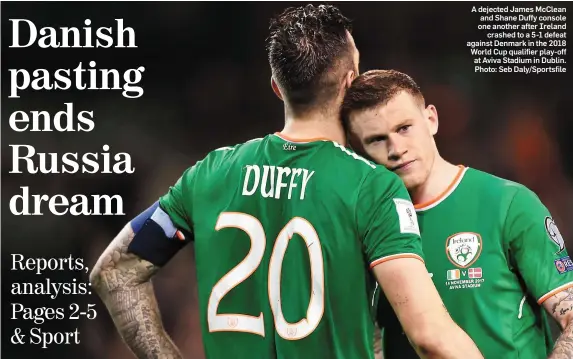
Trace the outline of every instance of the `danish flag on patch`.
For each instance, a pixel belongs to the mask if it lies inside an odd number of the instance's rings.
[[[471,278],[482,278],[482,268],[469,268],[468,271],[468,277]]]

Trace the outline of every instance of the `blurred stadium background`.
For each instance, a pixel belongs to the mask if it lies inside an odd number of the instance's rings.
[[[3,303],[4,319],[10,314],[10,300],[33,306],[65,306],[72,302],[97,303],[98,317],[92,321],[52,321],[41,326],[47,330],[81,329],[81,345],[55,347],[43,353],[59,354],[66,358],[132,358],[116,333],[99,299],[94,296],[62,297],[54,301],[45,297],[10,297],[10,281],[39,281],[38,275],[9,271],[10,253],[23,253],[30,256],[82,256],[91,268],[104,248],[127,221],[156,200],[186,169],[212,149],[266,135],[283,128],[283,107],[270,88],[270,73],[264,46],[270,17],[286,7],[303,3],[223,3],[219,2],[127,3],[105,2],[2,3],[2,237]],[[412,75],[422,88],[428,102],[437,105],[440,125],[437,141],[443,157],[522,183],[536,192],[553,214],[569,248],[573,237],[573,142],[570,138],[573,128],[569,108],[573,104],[568,73],[548,75],[475,74],[467,41],[485,40],[483,33],[477,30],[478,15],[470,12],[472,3],[393,2],[343,3],[337,3],[345,14],[354,20],[354,36],[361,55],[361,71],[376,68],[394,68]],[[142,82],[146,95],[133,101],[122,97],[119,91],[49,92],[24,91],[21,98],[8,100],[9,68],[45,69],[74,68],[93,60],[99,68],[125,69],[146,66]],[[155,283],[165,325],[187,357],[203,358],[198,321],[193,252],[191,245],[160,273]],[[83,26],[84,19],[92,19],[92,27],[111,26],[116,18],[123,18],[125,25],[135,28],[138,49],[9,49],[12,33],[8,19],[30,19],[38,26]],[[32,144],[38,152],[101,152],[102,145],[109,144],[111,153],[130,152],[136,171],[131,175],[10,175],[12,152],[8,144]],[[41,216],[12,216],[7,205],[20,186],[29,186],[32,194],[119,194],[123,197],[126,216],[73,217]],[[64,108],[64,102],[73,102],[77,111],[94,110],[95,129],[89,133],[17,133],[8,128],[8,117],[15,110],[47,110],[53,114]],[[40,349],[4,344],[2,351],[7,359],[38,354]],[[3,337],[8,339],[14,327],[25,324],[2,320]],[[73,273],[52,273],[51,280],[70,281]],[[86,281],[86,273],[74,277]]]

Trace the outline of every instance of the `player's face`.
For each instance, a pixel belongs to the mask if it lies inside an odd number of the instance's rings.
[[[433,165],[435,157],[437,151],[433,136],[437,131],[437,113],[433,105],[424,108],[413,96],[406,92],[400,92],[385,104],[372,109],[353,113],[350,117],[351,144],[358,152],[393,171],[401,177],[408,189],[416,188],[425,182]]]

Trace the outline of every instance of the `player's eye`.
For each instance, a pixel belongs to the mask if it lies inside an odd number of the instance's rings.
[[[403,125],[405,126],[401,126],[398,130],[398,133],[404,133],[408,131],[411,126],[412,125]]]
[[[371,144],[381,142],[386,140],[386,136],[385,136],[379,135],[381,136],[374,136],[370,138],[367,140],[367,144]]]

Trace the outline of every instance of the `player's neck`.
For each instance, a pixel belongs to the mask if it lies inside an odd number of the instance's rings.
[[[418,206],[423,206],[436,200],[443,195],[456,178],[460,171],[460,167],[452,164],[446,161],[438,154],[437,155],[427,180],[420,186],[411,190],[410,194],[414,203]]]
[[[341,122],[337,115],[318,114],[315,113],[304,116],[299,116],[297,117],[286,115],[285,126],[281,132],[281,133],[287,137],[303,141],[310,139],[325,139],[345,145],[346,140],[345,139],[344,130]]]

